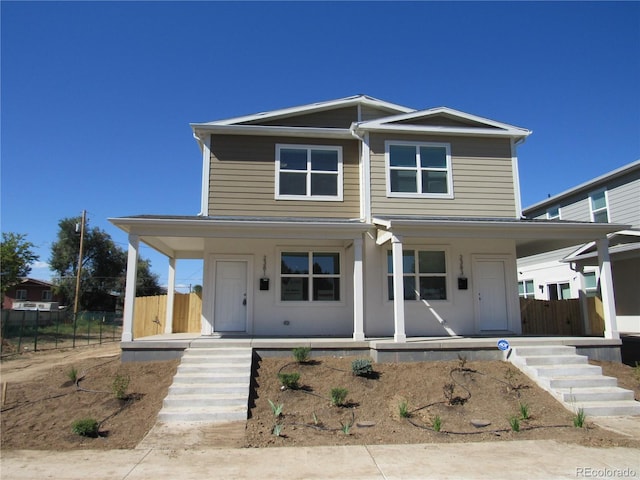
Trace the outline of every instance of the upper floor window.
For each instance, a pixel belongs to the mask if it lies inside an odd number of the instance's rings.
[[[16,300],[27,300],[27,290],[25,289],[17,289],[16,292]]]
[[[453,198],[450,145],[446,143],[415,143],[392,141],[385,142],[386,156],[387,178],[387,196],[404,197],[412,197]]]
[[[606,190],[601,190],[596,192],[595,192],[590,195],[590,201],[591,221],[598,223],[609,223],[608,204],[607,199]]]
[[[551,208],[550,207],[547,211],[547,219],[560,219],[560,209],[559,205]]]
[[[43,290],[42,293],[42,300],[45,301],[51,301],[52,299],[52,291],[50,290]]]
[[[282,145],[276,145],[276,199],[315,200],[341,201],[343,196],[343,188],[342,175],[343,169],[342,148],[337,146]]]
[[[447,300],[447,287],[446,256],[445,251],[435,250],[403,250],[403,270],[404,300]],[[388,300],[394,300],[393,273],[393,263],[392,252],[388,250],[387,261],[388,268],[387,276]]]
[[[322,301],[336,302],[340,300],[341,283],[340,252],[309,251],[289,251],[280,253],[280,301],[311,301],[315,302]]]

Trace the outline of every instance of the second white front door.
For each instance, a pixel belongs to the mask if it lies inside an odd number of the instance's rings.
[[[216,260],[215,266],[214,327],[214,332],[246,332],[248,315],[247,278],[248,262],[232,260]]]
[[[475,259],[473,267],[474,271],[473,278],[477,324],[480,331],[504,331],[508,330],[509,320],[509,311],[507,298],[506,281],[506,261],[499,259]]]

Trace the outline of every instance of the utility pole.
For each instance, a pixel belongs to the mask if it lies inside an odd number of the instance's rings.
[[[76,282],[75,294],[74,309],[73,313],[74,315],[74,324],[73,347],[75,348],[76,333],[77,323],[77,316],[79,301],[83,256],[83,251],[84,235],[86,219],[86,210],[82,210],[82,216],[80,230],[80,239],[79,254],[77,271]]]

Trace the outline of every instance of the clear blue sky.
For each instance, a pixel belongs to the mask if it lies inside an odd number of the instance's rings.
[[[126,249],[126,235],[107,222],[107,218],[137,214],[198,214],[200,205],[201,156],[188,123],[208,121],[362,93],[417,109],[445,106],[523,127],[534,131],[518,153],[524,207],[640,158],[640,2],[499,3],[365,2],[342,3],[100,2],[1,2],[1,225],[3,232],[27,233],[43,262],[48,261],[60,218],[79,215],[86,208],[92,226],[101,227]],[[198,264],[178,263],[177,283],[201,283]],[[167,260],[144,247],[141,255],[151,259],[155,270],[166,283]],[[45,279],[51,274],[40,266],[30,276]]]

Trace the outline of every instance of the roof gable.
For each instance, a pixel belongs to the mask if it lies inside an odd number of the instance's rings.
[[[525,138],[532,133],[529,130],[501,122],[496,121],[463,112],[446,107],[439,107],[431,109],[411,112],[359,123],[357,129],[372,131],[393,131],[407,133],[423,133],[461,135],[494,136],[501,136],[519,138]]]

